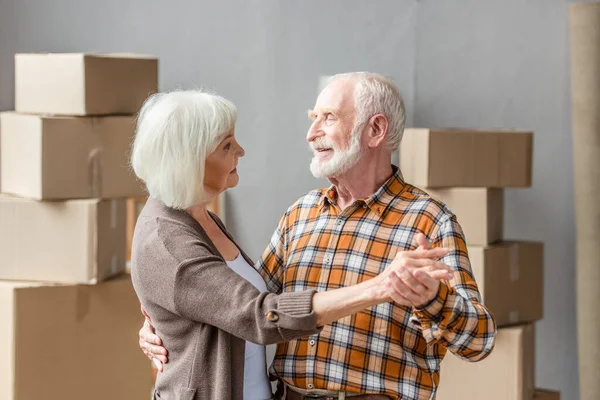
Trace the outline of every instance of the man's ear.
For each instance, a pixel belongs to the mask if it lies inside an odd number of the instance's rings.
[[[376,114],[370,118],[368,122],[367,127],[368,128],[366,133],[368,138],[367,145],[372,148],[378,147],[387,137],[388,129],[388,121],[384,114]]]

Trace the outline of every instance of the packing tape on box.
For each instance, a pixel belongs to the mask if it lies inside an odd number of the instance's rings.
[[[75,317],[77,322],[82,321],[90,311],[90,297],[88,288],[86,286],[88,285],[80,285],[76,287],[76,303],[75,308],[76,315]]]
[[[509,270],[509,278],[511,282],[515,282],[519,280],[520,272],[519,249],[517,244],[512,244],[509,248],[509,261],[510,265]]]
[[[88,182],[90,193],[90,198],[98,198],[102,196],[102,150],[99,148],[94,148],[90,153],[88,159]]]
[[[510,324],[515,324],[519,322],[519,311],[517,310],[512,310],[514,311],[510,311],[508,315],[508,319]]]
[[[111,217],[111,229],[114,230],[117,228],[118,215],[118,200],[112,198],[111,203],[111,213],[110,211]],[[117,253],[114,253],[111,260],[111,264],[110,269],[111,275],[116,275],[118,268],[118,258]]]
[[[117,215],[118,211],[117,204],[117,200],[113,199],[112,201],[111,199],[111,229],[113,229],[114,230],[117,226]]]
[[[118,268],[118,258],[117,254],[113,254],[113,256],[111,260],[111,265],[110,272],[111,270],[111,275],[116,275]]]

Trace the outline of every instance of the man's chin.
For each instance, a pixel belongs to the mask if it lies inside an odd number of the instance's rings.
[[[319,179],[323,178],[327,179],[332,178],[336,175],[336,171],[333,170],[327,163],[323,163],[313,157],[310,167],[311,172],[315,178]]]

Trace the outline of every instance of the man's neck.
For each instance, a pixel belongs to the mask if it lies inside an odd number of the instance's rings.
[[[391,159],[389,162],[381,163],[360,163],[355,166],[344,174],[338,177],[328,179],[335,186],[337,194],[337,203],[342,210],[357,200],[366,198],[372,195],[392,176],[393,172],[391,164]]]

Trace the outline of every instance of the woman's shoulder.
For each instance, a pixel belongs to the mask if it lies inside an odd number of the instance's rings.
[[[164,210],[159,207],[154,207],[150,203],[150,207],[146,206],[139,216],[134,233],[134,243],[143,248],[145,253],[152,253],[173,258],[178,262],[184,262],[192,258],[212,253],[207,238],[203,235],[197,222],[188,214],[184,211],[174,210]]]

